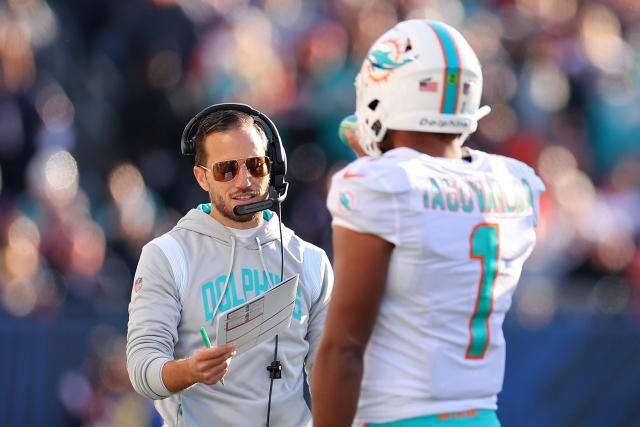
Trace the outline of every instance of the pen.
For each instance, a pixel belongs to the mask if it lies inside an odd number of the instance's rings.
[[[206,347],[209,348],[211,347],[211,344],[207,333],[205,328],[201,326],[200,330],[202,338]],[[222,379],[221,378],[220,382],[224,387],[224,383]]]

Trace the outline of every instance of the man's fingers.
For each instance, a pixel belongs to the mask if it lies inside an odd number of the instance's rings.
[[[219,359],[223,360],[236,355],[236,350],[235,345],[231,344],[226,344],[221,346],[216,346],[199,350],[197,353],[198,359],[203,360]]]
[[[225,376],[228,371],[229,370],[225,368],[225,369],[217,371],[212,371],[205,373],[201,382],[205,384],[210,385],[214,384],[218,382]]]
[[[217,359],[211,359],[200,361],[197,366],[200,371],[204,372],[217,369],[218,370],[226,368],[230,365],[231,358],[221,359],[215,358]]]
[[[208,384],[213,384],[221,380],[228,370],[232,355],[236,354],[235,350],[230,353],[217,354],[216,352],[214,358],[209,358],[207,353],[213,353],[208,351],[214,348],[204,349],[195,354],[192,361],[193,372],[197,382]]]
[[[348,130],[345,131],[345,132],[349,145],[354,151],[358,157],[362,157],[367,155],[361,147],[359,143],[355,132]]]

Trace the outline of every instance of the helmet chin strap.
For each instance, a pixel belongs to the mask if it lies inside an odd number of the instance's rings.
[[[488,115],[491,111],[491,107],[487,105],[484,105],[478,109],[475,116],[476,126],[477,128],[477,122],[481,119]],[[473,132],[466,132],[468,133],[463,133],[459,141],[461,147]]]
[[[476,121],[478,121],[488,115],[491,111],[491,107],[487,105],[483,105],[485,106],[480,107],[477,112],[475,117]]]

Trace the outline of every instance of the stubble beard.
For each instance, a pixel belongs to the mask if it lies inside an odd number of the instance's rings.
[[[210,191],[209,194],[212,205],[212,208],[214,208],[223,216],[228,219],[232,221],[243,223],[248,222],[255,220],[257,221],[262,212],[257,212],[249,214],[237,216],[233,211],[233,208],[230,203],[225,203],[223,196],[219,194],[215,194]],[[259,200],[263,200],[267,199],[268,195],[268,187],[259,198]]]

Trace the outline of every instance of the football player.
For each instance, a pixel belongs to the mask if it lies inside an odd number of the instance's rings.
[[[433,20],[410,20],[399,23],[374,42],[355,81],[357,128],[357,142],[366,156],[360,157],[333,176],[327,203],[333,217],[335,288],[314,369],[312,388],[314,426],[397,426],[500,426],[495,410],[504,375],[505,345],[502,326],[525,261],[535,245],[540,196],[545,186],[528,165],[513,159],[463,147],[466,138],[477,129],[477,121],[491,110],[480,106],[483,74],[477,57],[465,38],[454,28]]]

